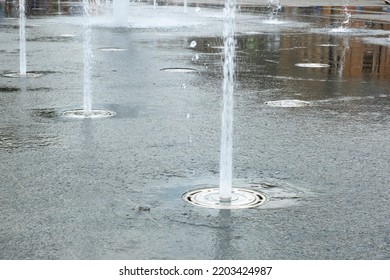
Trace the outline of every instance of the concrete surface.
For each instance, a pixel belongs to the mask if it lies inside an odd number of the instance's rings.
[[[84,120],[67,119],[61,115],[63,111],[82,107],[82,28],[80,15],[64,16],[30,17],[27,22],[28,71],[38,71],[46,75],[33,79],[13,79],[0,76],[0,259],[390,259],[389,118],[390,47],[388,23],[365,18],[352,21],[350,33],[334,31],[343,17],[338,8],[328,15],[329,9],[285,9],[277,24],[267,24],[265,10],[237,15],[237,80],[235,97],[234,174],[236,185],[260,190],[268,196],[268,202],[262,208],[222,211],[195,207],[181,200],[181,195],[186,191],[218,182],[221,87],[221,49],[222,19],[221,10],[202,8],[200,13],[191,8],[184,16],[181,7],[164,6],[154,10],[145,4],[131,4],[128,28],[112,27],[108,18],[97,18],[94,22],[92,37],[93,55],[93,108],[113,110],[118,115],[106,119]],[[0,18],[0,72],[18,71],[18,32],[16,19]],[[307,101],[309,106],[290,108],[267,106],[267,101],[292,99]],[[167,67],[192,67],[196,73],[172,73],[159,70]],[[328,68],[299,68],[296,63],[328,63]],[[102,51],[106,47],[122,48],[124,51]],[[192,40],[197,42],[195,49],[190,47]],[[362,1],[366,3],[381,4],[377,1]]]

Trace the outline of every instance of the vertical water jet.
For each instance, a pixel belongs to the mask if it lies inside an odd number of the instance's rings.
[[[91,64],[93,53],[92,55],[91,40],[91,34],[92,32],[90,22],[90,7],[89,0],[83,0],[84,19],[83,32],[83,61],[84,65],[83,72],[84,85],[83,90],[83,98],[84,104],[83,108],[85,116],[91,116],[92,106],[91,82],[91,74],[92,62]]]
[[[235,0],[226,0],[224,11],[224,30],[223,34],[224,42],[223,82],[222,86],[223,94],[223,104],[221,120],[220,170],[219,187],[210,187],[189,191],[182,195],[182,199],[194,205],[202,207],[218,209],[241,209],[257,207],[265,203],[266,199],[265,195],[257,191],[238,187],[233,187],[233,178],[232,174],[233,168],[232,160],[233,152],[233,115],[234,101],[233,97],[234,93],[235,61],[235,14],[236,4]]]
[[[25,0],[20,0],[19,5],[19,34],[20,42],[19,40],[20,54],[20,76],[26,77],[27,73],[27,68],[26,63],[27,65],[26,52],[26,41],[25,26],[26,22],[25,5]]]
[[[268,20],[272,21],[276,20],[276,17],[277,15],[281,9],[281,5],[279,0],[268,0],[268,7],[269,11]]]
[[[89,0],[83,0],[83,10],[84,14],[83,29],[83,109],[68,110],[63,112],[63,116],[74,118],[82,119],[89,118],[104,118],[114,116],[116,112],[108,111],[109,110],[92,109],[92,85],[91,78],[92,62],[93,56],[91,43],[92,37],[91,19],[90,6]]]
[[[234,104],[233,100],[234,86],[234,71],[235,67],[234,63],[235,49],[235,40],[234,36],[235,30],[235,0],[226,0],[224,11],[224,50],[223,79],[223,105],[222,114],[221,137],[220,166],[220,184],[219,182],[220,190],[219,197],[221,201],[230,201],[232,194],[232,161],[233,139],[233,110]]]
[[[347,28],[351,17],[351,13],[348,8],[349,2],[349,0],[344,0],[343,3],[344,1],[343,9],[344,19],[342,23],[341,24],[341,28]]]

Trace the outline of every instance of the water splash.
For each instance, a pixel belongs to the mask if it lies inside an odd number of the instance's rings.
[[[350,13],[348,9],[349,1],[350,0],[344,0],[344,4],[343,9],[344,19],[342,23],[341,24],[341,28],[347,28],[349,24],[351,16],[351,11]]]
[[[224,11],[224,54],[223,77],[224,75],[223,84],[223,103],[222,118],[221,141],[220,164],[220,190],[219,197],[221,201],[230,201],[232,196],[232,160],[233,138],[233,108],[234,78],[234,71],[235,65],[234,61],[235,51],[235,40],[234,36],[235,30],[235,13],[236,5],[235,0],[226,0]]]
[[[83,57],[84,69],[83,73],[84,77],[84,87],[83,91],[84,95],[84,108],[83,106],[84,114],[87,116],[91,115],[92,111],[92,104],[91,83],[91,79],[92,57],[93,57],[91,45],[91,33],[92,33],[90,21],[90,7],[89,0],[83,0],[84,19],[83,32]]]
[[[197,44],[197,42],[195,41],[191,41],[190,46],[191,48],[195,48]]]
[[[20,0],[19,9],[19,36],[20,40],[19,44],[20,48],[20,76],[26,76],[27,74],[27,68],[26,63],[27,65],[26,52],[26,43],[25,26],[26,22],[25,7],[25,0]]]
[[[268,20],[272,21],[276,21],[276,17],[279,12],[281,9],[281,5],[279,0],[268,0],[268,10],[269,8]]]

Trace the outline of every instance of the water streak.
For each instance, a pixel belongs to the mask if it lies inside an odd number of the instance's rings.
[[[83,0],[84,17],[85,17],[84,21],[83,32],[84,37],[83,40],[83,53],[84,73],[83,71],[84,77],[84,90],[83,88],[84,96],[84,108],[83,106],[84,114],[87,116],[91,115],[92,111],[92,105],[91,82],[92,57],[93,57],[91,45],[91,33],[92,33],[90,21],[90,7],[89,0]]]
[[[223,77],[224,75],[223,84],[223,102],[221,134],[220,170],[220,189],[219,198],[223,201],[230,201],[232,194],[232,161],[233,139],[233,112],[234,74],[235,62],[234,64],[235,48],[235,40],[234,36],[235,30],[235,13],[236,5],[235,0],[226,0],[224,11],[224,54]]]
[[[25,0],[20,0],[19,11],[19,36],[20,40],[19,44],[20,48],[20,75],[22,76],[26,76],[27,72],[27,68],[26,63],[27,65],[26,58],[26,43],[25,26],[26,22],[25,7]]]

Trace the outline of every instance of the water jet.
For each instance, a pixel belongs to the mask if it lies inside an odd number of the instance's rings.
[[[224,45],[223,80],[223,100],[221,132],[220,161],[220,172],[219,187],[211,187],[187,192],[181,197],[186,201],[198,206],[209,208],[228,209],[248,208],[260,206],[265,201],[265,197],[262,193],[252,190],[232,187],[232,171],[233,167],[232,163],[233,145],[233,110],[234,104],[233,100],[234,90],[235,62],[235,14],[236,4],[235,0],[226,0],[224,10],[224,33],[223,31]],[[195,46],[196,44],[190,43]]]
[[[102,110],[98,109],[92,109],[92,91],[91,80],[92,58],[93,57],[91,43],[92,36],[92,32],[90,18],[90,7],[89,0],[83,0],[84,21],[83,30],[83,77],[84,81],[83,88],[83,109],[78,109],[66,111],[63,112],[63,116],[67,117],[76,118],[103,118],[110,117],[115,115],[115,113],[111,111]]]

